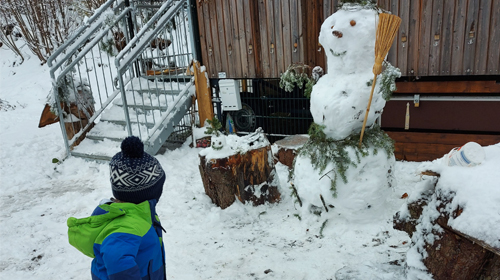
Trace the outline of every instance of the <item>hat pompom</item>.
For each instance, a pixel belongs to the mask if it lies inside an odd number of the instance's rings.
[[[134,158],[139,158],[143,157],[144,151],[144,146],[142,142],[138,137],[134,136],[128,136],[121,144],[121,150],[123,154],[125,157]]]

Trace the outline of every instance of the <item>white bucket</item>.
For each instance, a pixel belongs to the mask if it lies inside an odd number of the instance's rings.
[[[473,142],[469,142],[461,147],[452,149],[445,157],[446,162],[448,166],[459,166],[470,167],[475,166],[481,164],[485,157],[485,154],[482,146],[477,143]]]

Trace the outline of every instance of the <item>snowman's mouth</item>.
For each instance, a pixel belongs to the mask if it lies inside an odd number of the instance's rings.
[[[340,52],[336,52],[331,49],[330,48],[330,52],[333,53],[331,54],[337,57],[339,57],[345,55],[347,51]]]

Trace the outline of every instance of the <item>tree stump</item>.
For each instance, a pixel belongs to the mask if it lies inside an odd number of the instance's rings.
[[[433,244],[426,243],[424,247],[428,256],[422,260],[424,264],[435,280],[445,280],[449,279],[464,280],[482,280],[486,279],[495,280],[500,280],[500,248],[493,248],[481,240],[465,234],[448,226],[448,222],[450,215],[444,210],[449,202],[443,199],[444,203],[439,205],[437,209],[442,215],[432,223],[437,224],[444,230],[440,233],[435,233],[437,237]],[[411,236],[417,232],[417,224],[426,207],[430,207],[429,203],[436,189],[432,189],[423,194],[422,198],[408,205],[410,217],[405,220],[400,218],[399,212],[394,216],[393,225],[395,229],[407,232]],[[463,209],[459,208],[451,214],[454,218],[458,217],[462,212]]]
[[[278,188],[279,182],[272,159],[271,145],[250,150],[242,155],[240,153],[223,158],[210,159],[207,161],[206,156],[200,155],[200,163],[199,167],[206,194],[211,198],[212,202],[224,209],[232,205],[236,198],[243,203],[252,202],[254,206],[263,204],[267,202],[273,203],[279,201],[280,195]]]
[[[310,138],[306,135],[292,135],[285,138],[274,143],[278,148],[275,160],[275,164],[279,162],[285,165],[290,169],[293,168],[293,162],[297,153],[297,150],[305,144]]]

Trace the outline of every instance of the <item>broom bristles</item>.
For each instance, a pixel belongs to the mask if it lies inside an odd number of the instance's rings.
[[[401,18],[395,15],[387,14],[383,13],[379,15],[379,21],[376,33],[375,58],[375,64],[373,68],[373,72],[376,76],[382,72],[382,64],[393,42],[396,35],[401,22]]]
[[[383,13],[379,15],[379,22],[377,28],[376,34],[375,53],[375,63],[372,70],[374,74],[374,79],[373,81],[370,95],[360,136],[359,147],[360,149],[362,145],[362,141],[370,108],[377,77],[382,71],[382,64],[392,44],[396,34],[401,22],[401,18],[397,16]]]

